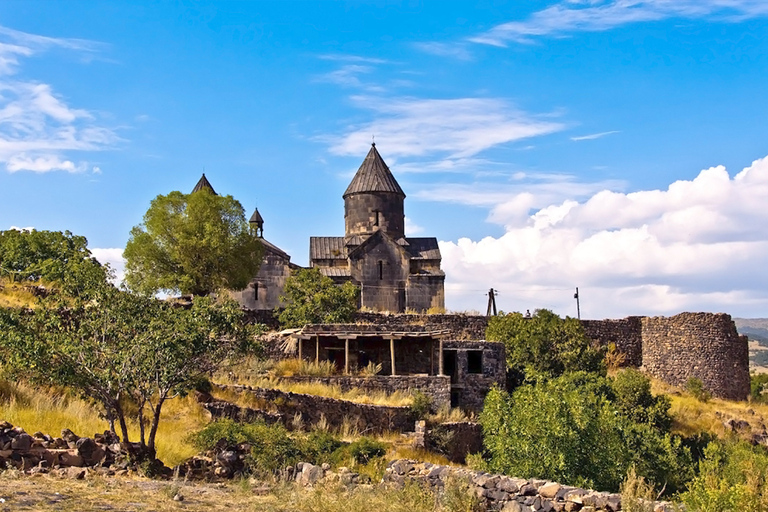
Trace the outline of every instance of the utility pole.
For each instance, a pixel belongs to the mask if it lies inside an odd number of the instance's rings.
[[[574,295],[574,299],[576,299],[577,307],[577,317],[580,321],[580,309],[579,296],[579,292],[578,287],[576,287],[576,291]]]
[[[488,293],[488,299],[487,316],[491,316],[491,312],[493,312],[493,316],[497,316],[497,309],[496,305],[495,296],[498,292],[491,288]]]

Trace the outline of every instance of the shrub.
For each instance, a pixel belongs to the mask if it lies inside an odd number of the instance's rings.
[[[656,496],[653,487],[642,477],[638,477],[633,465],[629,470],[626,478],[621,486],[621,492],[622,498],[621,503],[623,512],[654,512],[654,503]]]
[[[429,396],[418,390],[412,393],[413,399],[410,409],[412,416],[416,419],[424,419],[430,412],[432,405],[432,400]]]
[[[710,392],[705,388],[703,383],[701,379],[694,377],[690,377],[685,385],[685,390],[693,396],[697,400],[701,402],[707,402],[711,397]]]
[[[374,459],[385,456],[387,449],[387,445],[383,443],[367,437],[361,437],[361,438],[338,450],[334,455],[334,460],[340,464],[347,460],[357,464],[366,464]]]
[[[528,478],[545,478],[571,485],[578,485],[617,491],[629,468],[634,465],[640,475],[659,485],[666,485],[670,493],[680,489],[692,475],[692,463],[690,452],[677,437],[665,433],[647,423],[637,423],[616,411],[616,407],[610,400],[610,387],[606,379],[592,374],[574,373],[533,385],[522,385],[511,395],[496,388],[488,394],[480,420],[483,428],[488,470]]]
[[[511,383],[516,386],[524,382],[532,382],[541,377],[552,378],[572,371],[587,371],[605,374],[604,355],[605,349],[594,345],[586,335],[580,322],[573,318],[562,318],[547,310],[541,309],[536,311],[533,317],[527,318],[520,313],[511,313],[490,318],[486,334],[486,340],[504,342],[506,349],[506,357]]]
[[[664,395],[654,396],[651,392],[650,380],[637,369],[624,369],[616,374],[611,381],[611,385],[614,395],[613,401],[620,413],[634,422],[648,424],[664,432],[668,432],[672,423],[672,419],[668,412],[671,406],[669,398]]]
[[[765,512],[768,508],[768,453],[762,446],[752,446],[743,441],[726,443],[712,441],[705,450],[705,457],[699,462],[699,474],[691,481],[688,491],[681,495],[682,500],[692,512]]]
[[[768,390],[768,373],[761,374],[754,374],[750,375],[750,396],[753,401],[764,403],[768,401],[766,393]]]

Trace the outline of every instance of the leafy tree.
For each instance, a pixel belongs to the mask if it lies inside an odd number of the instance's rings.
[[[32,282],[40,280],[58,283],[66,293],[75,295],[106,282],[108,275],[108,268],[102,265],[93,257],[87,247],[86,237],[73,235],[70,231],[60,232],[31,230],[31,231],[8,230],[0,232],[0,276],[17,282],[28,281]]]
[[[206,298],[196,298],[190,308],[177,308],[163,301],[118,290],[111,286],[104,286],[84,298],[47,298],[34,311],[2,310],[0,317],[0,359],[6,362],[6,370],[39,383],[70,386],[85,398],[99,404],[113,431],[117,422],[124,442],[129,442],[127,401],[135,401],[138,412],[137,417],[141,430],[140,442],[154,455],[155,438],[165,400],[190,390],[200,376],[216,369],[226,356],[243,349],[247,342],[249,332],[240,322],[242,312],[234,301],[216,303]],[[146,407],[150,408],[149,437],[145,440],[144,424]]]
[[[617,490],[630,467],[635,466],[638,474],[672,492],[681,489],[692,474],[692,462],[689,450],[683,446],[681,440],[646,423],[637,423],[617,411],[610,384],[605,378],[595,374],[576,372],[556,378],[518,387],[512,395],[498,389],[492,390],[487,397],[480,421],[483,427],[484,445],[488,456],[487,469],[526,478],[544,478],[575,485],[583,485],[604,490]]]
[[[486,334],[486,340],[503,342],[506,347],[507,368],[515,384],[535,380],[542,377],[556,377],[567,372],[580,371],[592,371],[604,374],[605,370],[603,362],[604,348],[596,347],[586,335],[580,322],[576,319],[568,317],[564,319],[545,309],[538,309],[530,319],[525,317],[520,313],[510,313],[490,318]]]
[[[220,196],[204,189],[187,195],[176,191],[155,197],[145,215],[142,224],[133,228],[124,253],[126,261],[126,281],[131,289],[150,294],[163,290],[196,295],[206,295],[223,288],[243,289],[258,271],[264,250],[258,238],[252,233],[240,203],[230,196]]]
[[[306,324],[317,323],[342,323],[350,321],[357,309],[359,289],[348,281],[341,286],[336,286],[330,278],[323,275],[318,268],[298,269],[287,279],[281,299],[285,304],[285,308],[279,315],[279,322],[286,327],[300,327]]]

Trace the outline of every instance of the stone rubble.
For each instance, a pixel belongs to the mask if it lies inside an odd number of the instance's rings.
[[[439,493],[449,481],[465,481],[481,500],[486,510],[506,512],[595,512],[599,511],[616,512],[621,510],[621,495],[577,488],[539,479],[524,479],[492,474],[449,466],[445,466],[405,459],[391,461],[386,468],[383,482],[397,486],[403,486],[409,481],[426,485]],[[672,503],[660,501],[654,503],[654,512],[670,512],[674,509]]]
[[[0,421],[0,469],[15,469],[31,475],[52,474],[68,478],[83,479],[90,471],[109,476],[125,474],[132,468],[131,460],[138,460],[142,450],[138,443],[121,443],[119,437],[110,431],[106,431],[102,434],[95,434],[93,438],[80,437],[68,429],[64,429],[58,439],[39,432],[29,435],[20,427],[16,427],[5,421]]]

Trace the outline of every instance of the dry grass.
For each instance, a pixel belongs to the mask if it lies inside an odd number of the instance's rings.
[[[0,380],[0,419],[21,427],[31,434],[38,431],[55,436],[59,436],[62,429],[67,428],[82,436],[91,436],[108,428],[107,422],[99,417],[97,408],[62,389],[51,388],[44,390],[37,389],[22,383],[15,384]],[[172,466],[197,453],[196,449],[185,442],[186,433],[201,429],[208,421],[205,410],[190,397],[172,399],[164,405],[162,418],[158,429],[157,440],[158,457],[168,465]],[[133,440],[139,439],[138,424],[130,424],[129,430]]]
[[[36,298],[30,290],[30,286],[42,284],[39,282],[27,282],[23,283],[13,282],[3,278],[0,281],[0,307],[7,308],[35,308]]]
[[[743,401],[739,402],[713,398],[705,402],[701,402],[688,393],[681,389],[662,382],[656,379],[652,379],[652,390],[654,394],[666,393],[671,399],[671,406],[670,413],[673,418],[673,432],[688,436],[703,432],[709,432],[722,437],[728,434],[724,422],[729,419],[743,419],[754,425],[765,424],[768,417],[768,405]]]
[[[161,482],[134,477],[120,478],[116,477],[104,478],[91,475],[81,481],[64,479],[48,476],[19,478],[12,471],[0,473],[0,496],[4,501],[4,510],[80,512],[111,510],[150,510],[164,512],[184,510],[189,511],[228,511],[235,510],[267,512],[366,512],[372,510],[383,512],[458,512],[462,509],[440,501],[429,491],[417,485],[407,485],[403,490],[373,486],[359,486],[353,490],[330,484],[306,488],[293,484],[242,480],[223,484],[195,483],[179,481]],[[177,493],[183,496],[183,501],[173,501]]]
[[[328,385],[316,382],[294,382],[272,377],[262,377],[239,381],[238,384],[268,389],[276,389],[287,392],[306,394],[351,401],[356,403],[365,404],[393,406],[410,406],[413,402],[413,397],[410,393],[398,391],[390,394],[383,392],[367,392],[358,388],[343,392],[340,387],[335,385]],[[233,401],[239,405],[254,407],[247,404],[248,398],[240,395],[249,395],[249,393],[240,393],[228,394],[219,387],[214,396],[227,400],[226,396],[235,399]]]

